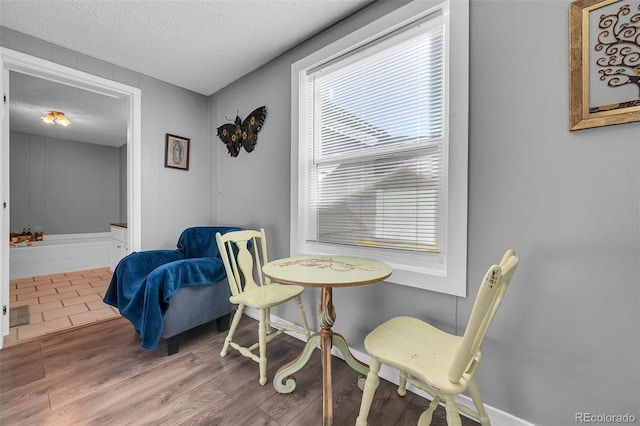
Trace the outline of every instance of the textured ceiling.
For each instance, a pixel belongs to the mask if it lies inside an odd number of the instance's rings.
[[[12,72],[10,76],[10,127],[11,131],[64,139],[118,147],[126,143],[127,127],[127,100],[109,97],[81,89],[18,73]],[[64,112],[73,124],[65,127],[45,123],[40,118],[52,110]]]
[[[257,0],[253,1],[231,0],[210,0],[206,1],[184,0],[161,1],[157,0],[132,1],[128,0],[91,1],[65,0],[32,1],[28,0],[1,0],[0,5],[0,26],[47,41],[84,54],[208,96],[266,63],[345,17],[369,4],[372,0]],[[82,140],[73,135],[81,120],[77,117],[75,121],[67,111],[93,108],[98,115],[91,117],[97,133],[101,127],[96,117],[119,116],[112,99],[90,95],[94,99],[74,102],[84,96],[79,92],[62,95],[55,91],[62,87],[56,84],[45,91],[46,82],[38,83],[39,90],[53,94],[54,98],[30,94],[31,90],[13,87],[13,77],[11,85],[11,130],[18,130],[20,126],[27,126],[28,119],[21,117],[22,112],[40,106],[38,118],[51,108],[62,109],[60,98],[64,99],[66,111],[74,123],[65,130],[71,140]],[[114,117],[114,127],[121,124]],[[20,85],[34,82],[17,81]],[[117,139],[123,134],[111,135]],[[110,131],[106,127],[101,133]],[[70,92],[76,92],[63,85]]]
[[[75,0],[53,1],[1,0],[0,5],[0,25],[66,47],[73,50],[159,79],[205,95],[210,95],[242,76],[264,64],[368,3],[371,0],[298,0],[278,1],[274,0],[242,1],[79,1]]]

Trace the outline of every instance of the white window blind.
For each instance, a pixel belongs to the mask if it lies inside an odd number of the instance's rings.
[[[394,270],[389,282],[461,296],[466,295],[468,144],[469,0],[416,0],[407,3],[321,48],[292,64],[291,255],[338,255],[367,257],[387,262]]]
[[[307,206],[304,226],[305,240],[312,242],[438,253],[441,249],[439,210],[442,196],[444,121],[445,30],[443,18],[435,17],[412,28],[402,30],[308,72],[306,76],[307,100],[307,157],[306,178]]]

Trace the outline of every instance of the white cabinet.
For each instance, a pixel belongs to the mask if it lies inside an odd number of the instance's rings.
[[[126,224],[111,224],[111,270],[114,271],[119,261],[129,253],[128,244],[128,232]]]

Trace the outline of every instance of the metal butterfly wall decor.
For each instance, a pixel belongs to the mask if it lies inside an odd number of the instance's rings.
[[[231,157],[237,157],[242,147],[248,152],[252,152],[257,142],[257,136],[263,124],[266,117],[266,107],[263,106],[256,109],[242,121],[237,114],[234,124],[230,123],[224,124],[217,128],[217,134],[226,146]]]

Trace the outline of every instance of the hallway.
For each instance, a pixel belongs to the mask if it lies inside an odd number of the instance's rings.
[[[46,335],[51,334],[118,317],[119,313],[117,309],[105,304],[102,300],[107,289],[112,275],[109,267],[17,279],[10,281],[10,309],[25,305],[29,306],[30,319],[29,324],[11,327],[9,335],[4,337],[4,347],[8,347]]]

